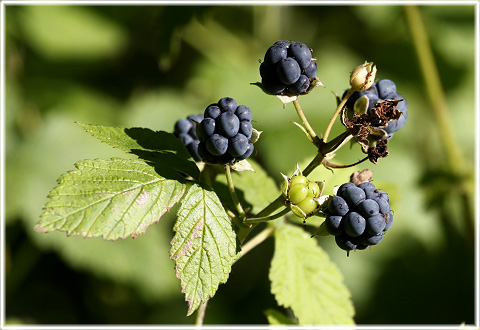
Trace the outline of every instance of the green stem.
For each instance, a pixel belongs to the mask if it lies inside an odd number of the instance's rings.
[[[406,6],[405,10],[407,21],[411,31],[411,36],[413,40],[419,63],[433,112],[439,127],[447,161],[451,171],[460,178],[459,183],[460,192],[464,206],[465,215],[463,218],[469,233],[469,237],[473,240],[473,233],[475,233],[474,221],[474,217],[468,196],[470,192],[469,183],[469,176],[465,175],[467,171],[463,156],[460,151],[459,144],[456,140],[451,124],[451,119],[448,112],[445,94],[442,86],[440,77],[429,42],[427,33],[417,6]]]
[[[294,106],[299,117],[304,125],[307,132],[316,146],[319,142],[319,139],[317,135],[309,123],[303,112],[299,103],[298,99],[297,99],[293,101]]]
[[[325,167],[330,168],[346,168],[355,166],[369,159],[367,155],[366,157],[352,164],[346,165],[340,165],[332,163],[325,159],[324,162]]]
[[[242,246],[242,250],[240,255],[233,263],[237,262],[240,258],[247,254],[247,253],[267,239],[267,238],[271,236],[275,229],[275,227],[273,226],[268,226],[260,232],[246,243]]]
[[[257,223],[264,222],[277,219],[282,216],[287,214],[290,210],[288,207],[283,210],[273,215],[261,217],[251,218],[246,219],[245,222],[248,223]]]
[[[324,143],[326,143],[331,130],[337,118],[346,102],[350,96],[354,93],[354,89],[352,88],[351,88],[344,97],[339,104],[334,114],[330,120],[328,124],[324,135],[323,138]]]
[[[330,153],[334,152],[340,148],[346,143],[353,137],[349,131],[345,131],[334,139],[329,142],[322,145],[322,149],[319,151],[324,155],[326,155]]]
[[[244,220],[246,216],[245,217],[245,213],[236,193],[231,174],[231,171],[230,166],[226,165],[225,168],[226,177],[229,190],[233,202],[240,218],[240,219]]]
[[[207,308],[208,300],[206,302],[200,305],[197,311],[196,320],[195,324],[197,327],[201,327],[203,324],[205,316],[206,308]]]

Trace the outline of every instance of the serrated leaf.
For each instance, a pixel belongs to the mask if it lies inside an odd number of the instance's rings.
[[[131,236],[136,237],[143,233],[149,225],[159,221],[161,216],[180,200],[185,190],[185,185],[178,180],[174,178],[176,173],[171,174],[173,179],[168,179],[158,174],[153,167],[140,160],[131,160],[114,158],[110,160],[83,160],[74,165],[79,169],[68,172],[60,177],[59,184],[49,195],[50,201],[45,205],[40,219],[35,228],[38,232],[49,232],[55,230],[63,231],[70,235],[81,235],[85,237],[101,236],[105,239],[110,240]]]
[[[271,290],[280,306],[290,307],[301,324],[306,325],[353,325],[354,308],[350,298],[350,294],[343,281],[343,277],[338,269],[321,247],[316,244],[316,240],[312,238],[303,230],[295,226],[286,224],[275,230],[275,250],[271,265],[269,276],[271,283]]]
[[[214,295],[220,283],[225,283],[228,278],[233,261],[237,258],[237,250],[236,235],[233,229],[232,224],[215,192],[208,188],[194,183],[183,198],[177,214],[178,218],[174,227],[175,235],[171,242],[170,258],[176,262],[176,275],[181,281],[182,291],[189,306],[187,315],[191,315],[199,306]]]
[[[138,128],[110,127],[106,126],[77,123],[93,136],[101,141],[121,150],[134,154],[156,166],[168,167],[188,175],[194,178],[198,178],[200,173],[198,167],[192,159],[189,153],[181,141],[172,134],[164,131],[155,131],[145,128]]]

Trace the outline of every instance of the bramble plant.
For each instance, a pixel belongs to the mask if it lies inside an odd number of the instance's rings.
[[[142,128],[109,127],[78,123],[83,129],[103,142],[137,156],[137,159],[82,160],[75,164],[77,169],[60,176],[57,187],[52,190],[35,229],[40,232],[60,231],[85,237],[101,236],[106,240],[138,236],[178,203],[175,234],[171,242],[170,258],[175,261],[175,270],[188,305],[188,316],[198,310],[197,324],[202,324],[208,300],[214,296],[220,284],[227,281],[233,263],[271,236],[275,237],[275,248],[270,270],[271,290],[280,306],[290,308],[299,324],[353,324],[354,309],[340,272],[305,227],[311,217],[326,218],[313,236],[334,236],[338,246],[345,251],[362,250],[380,243],[394,222],[389,195],[372,184],[372,172],[367,169],[353,173],[350,181],[326,192],[323,178],[307,179],[313,170],[320,166],[333,170],[352,167],[366,161],[377,164],[380,158],[388,156],[387,147],[396,131],[403,127],[407,119],[407,103],[392,80],[385,79],[376,81],[377,67],[372,63],[365,62],[350,73],[350,87],[338,98],[337,106],[322,135],[318,135],[308,121],[300,105],[300,96],[305,97],[322,84],[317,76],[317,63],[312,50],[303,43],[280,40],[268,49],[260,66],[261,82],[253,83],[270,95],[276,95],[285,105],[292,103],[301,121],[296,124],[318,150],[311,161],[303,170],[297,165],[295,172],[284,176],[281,188],[275,188],[270,177],[250,157],[262,152],[254,146],[263,133],[254,128],[255,107],[241,104],[231,97],[223,97],[206,107],[202,113],[179,119],[174,125],[173,133]],[[333,163],[335,152],[350,142],[357,141],[366,157],[347,166]],[[270,323],[294,322],[280,312],[271,310],[265,312]],[[345,132],[330,140],[330,131],[337,120],[345,127]],[[262,195],[270,194],[276,189],[279,196],[269,203],[263,203]],[[241,180],[245,171],[255,171],[256,180]],[[238,173],[235,186],[232,170]],[[265,227],[259,231],[252,230],[261,224]],[[237,194],[239,187],[244,194]]]

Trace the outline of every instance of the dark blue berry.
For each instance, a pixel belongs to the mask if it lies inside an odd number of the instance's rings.
[[[351,187],[355,187],[355,183],[354,185],[352,182],[348,182],[343,184],[338,188],[337,192],[337,196],[343,196],[343,192],[348,188]]]
[[[246,152],[242,155],[238,157],[237,156],[237,160],[242,160],[247,158],[250,157],[254,150],[254,146],[253,143],[249,142]]]
[[[223,97],[225,98],[220,99],[218,103],[218,107],[219,106],[221,111],[224,112],[228,111],[234,113],[237,107],[238,107],[238,103],[232,98],[228,97]]]
[[[384,79],[377,82],[376,85],[378,92],[378,96],[383,99],[391,99],[392,95],[397,92],[396,91],[396,87],[395,83],[391,80],[387,79]]]
[[[374,215],[379,214],[379,206],[377,202],[371,199],[366,199],[359,205],[358,206],[358,210],[361,215],[365,217],[369,217]]]
[[[280,81],[276,75],[274,76],[267,76],[262,78],[262,86],[265,91],[270,94],[275,95],[280,95],[285,90],[286,86],[283,82]]]
[[[265,66],[270,67],[274,66],[276,64],[283,59],[287,58],[287,45],[284,43],[276,43],[268,49],[265,55],[264,60]]]
[[[194,123],[188,119],[186,118],[181,118],[175,123],[174,130],[174,134],[178,136],[179,134],[184,133],[188,133],[188,132],[192,127]]]
[[[328,204],[328,210],[332,215],[336,215],[343,216],[348,213],[349,209],[347,202],[341,197],[339,196],[333,196],[335,197],[331,198]]]
[[[221,113],[221,111],[218,105],[219,104],[210,104],[206,109],[204,113],[204,116],[207,118],[211,118],[216,119]]]
[[[294,94],[301,94],[306,92],[310,85],[310,81],[308,77],[305,75],[301,74],[297,81],[291,85],[288,86],[289,91]]]
[[[380,243],[384,236],[384,232],[373,235],[365,234],[359,237],[359,240],[361,244],[366,245],[375,245],[379,243]]]
[[[303,74],[304,74],[309,78],[315,78],[318,70],[318,68],[316,63],[313,59],[308,66],[303,70]]]
[[[341,227],[340,229],[342,218],[342,216],[336,215],[330,215],[326,217],[325,223],[325,227],[328,233],[332,235],[337,236],[343,234],[343,231]]]
[[[380,233],[384,230],[386,223],[384,215],[378,213],[374,215],[367,218],[366,219],[366,226],[365,231],[369,234],[374,235]]]
[[[202,113],[203,114],[194,115],[190,115],[186,118],[192,121],[196,124],[201,122],[204,118],[204,114]]]
[[[386,225],[384,229],[384,231],[386,231],[392,226],[394,219],[392,211],[390,211],[385,215],[385,219]]]
[[[207,138],[205,142],[207,150],[209,153],[215,156],[219,156],[224,155],[228,148],[228,139],[221,135],[217,134],[213,134],[213,135]]]
[[[228,150],[229,154],[235,157],[243,156],[242,155],[246,152],[249,145],[249,142],[246,136],[240,133],[229,139],[228,146]]]
[[[342,197],[346,200],[349,205],[355,205],[355,206],[359,204],[365,200],[366,196],[365,192],[360,188],[359,188],[355,186],[353,187],[349,187],[343,192]]]
[[[384,215],[388,214],[391,210],[389,203],[389,202],[382,198],[378,197],[374,199],[377,203],[379,206],[379,211]]]
[[[215,132],[216,123],[214,119],[209,117],[206,117],[199,125],[198,131],[199,137],[199,138],[204,139],[205,139],[210,136]]]
[[[180,133],[177,137],[181,140],[184,145],[187,146],[193,142],[195,140],[187,133]]]
[[[335,236],[335,241],[337,245],[338,246],[342,249],[348,251],[352,250],[356,250],[359,242],[355,239],[347,235],[344,234],[342,235]]]
[[[250,108],[248,106],[244,105],[239,105],[235,111],[235,113],[241,122],[242,121],[251,121],[252,119],[252,112]]]
[[[291,85],[297,81],[301,74],[301,69],[297,61],[290,57],[285,58],[280,61],[277,66],[277,71],[278,77],[281,81],[287,85]]]
[[[312,54],[310,50],[304,43],[298,42],[293,42],[288,49],[287,53],[289,57],[291,57],[295,59],[298,63],[301,69],[304,69],[308,67],[312,59]]]
[[[352,211],[347,214],[344,218],[344,225],[345,233],[348,235],[352,237],[356,237],[361,235],[365,231],[366,225],[366,221],[364,217],[363,217],[358,213],[354,211]]]
[[[250,121],[241,121],[240,123],[239,132],[247,137],[247,139],[250,139],[252,135],[253,129],[252,125]]]
[[[237,134],[239,130],[240,122],[238,118],[233,112],[227,111],[222,113],[218,118],[217,116],[216,122],[217,132],[227,138],[233,137]]]
[[[200,162],[202,159],[199,154],[198,150],[200,142],[199,140],[193,140],[192,143],[191,143],[187,145],[187,149],[192,157],[195,161]]]

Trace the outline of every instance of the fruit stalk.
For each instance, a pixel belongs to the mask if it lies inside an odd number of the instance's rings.
[[[339,104],[335,112],[329,122],[325,131],[325,133],[323,137],[323,142],[326,143],[331,130],[336,119],[340,113],[343,107],[352,94],[355,92],[353,88],[351,88],[343,98]]]
[[[319,140],[317,135],[309,123],[302,110],[299,102],[297,98],[296,100],[293,101],[294,106],[299,117],[304,125],[306,130],[314,144],[318,146],[319,142],[318,140]]]
[[[242,221],[242,223],[246,216],[245,213],[236,193],[231,174],[230,166],[228,164],[225,168],[226,177],[229,190],[233,202],[238,213],[239,217]]]

